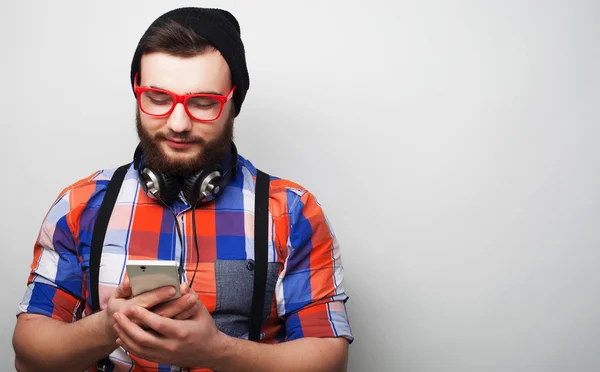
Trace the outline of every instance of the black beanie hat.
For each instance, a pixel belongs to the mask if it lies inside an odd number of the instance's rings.
[[[152,32],[152,28],[168,21],[172,20],[183,26],[192,30],[197,34],[210,42],[222,55],[228,64],[231,72],[232,82],[236,87],[233,97],[236,117],[239,113],[249,86],[249,77],[246,64],[244,46],[241,39],[239,23],[233,15],[227,11],[219,9],[185,7],[170,11],[162,15],[153,22],[143,35],[142,39]],[[142,52],[139,42],[131,64],[131,83],[133,89],[135,76],[139,71]]]

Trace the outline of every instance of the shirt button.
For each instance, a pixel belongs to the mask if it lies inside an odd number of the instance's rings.
[[[246,267],[249,271],[253,271],[255,266],[254,260],[251,260],[251,259],[247,261]]]

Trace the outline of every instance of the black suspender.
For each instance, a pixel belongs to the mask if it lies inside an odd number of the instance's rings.
[[[255,258],[254,281],[252,303],[250,315],[249,336],[249,340],[254,341],[259,341],[263,315],[268,261],[268,223],[269,191],[270,179],[269,175],[257,169],[255,200]]]
[[[130,164],[125,164],[117,169],[108,184],[105,196],[99,210],[97,218],[95,222],[90,251],[90,279],[92,303],[92,308],[94,312],[100,310],[98,285],[99,277],[100,263],[105,236],[108,224],[122,184]]]
[[[255,200],[255,259],[254,282],[252,301],[252,306],[250,312],[249,339],[253,341],[260,341],[260,331],[263,319],[268,259],[268,211],[270,176],[257,169]],[[90,278],[92,302],[92,308],[94,312],[100,310],[98,286],[100,265],[104,240],[110,218],[126,173],[131,164],[125,164],[117,169],[109,182],[105,196],[100,207],[94,227],[90,256]]]

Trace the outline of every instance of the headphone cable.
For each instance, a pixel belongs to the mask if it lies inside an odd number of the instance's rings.
[[[199,251],[197,235],[196,222],[196,208],[199,202],[205,198],[201,198],[203,199],[198,200],[193,204],[192,209],[192,220],[193,238],[195,247],[196,255],[196,266],[190,284],[190,288],[192,288],[196,273],[198,269],[199,259]],[[228,175],[233,167],[227,170],[223,175],[221,179],[225,179]]]
[[[180,243],[182,253],[180,256],[179,275],[180,281],[181,281],[183,270],[183,254],[184,250],[183,239],[181,230],[177,216],[173,210],[162,200],[158,194],[159,193],[153,193],[153,194],[156,198],[164,207],[170,211],[174,218],[175,225],[176,227],[177,233]]]
[[[192,288],[196,273],[198,269],[199,259],[199,250],[197,236],[196,223],[196,219],[195,217],[196,213],[196,209],[197,203],[195,203],[192,208],[192,223],[193,235],[196,254],[196,266],[190,284],[190,288]]]

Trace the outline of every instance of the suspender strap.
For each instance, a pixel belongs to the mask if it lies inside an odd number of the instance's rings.
[[[249,340],[259,341],[264,309],[268,259],[268,212],[270,176],[262,171],[257,170],[255,201],[255,264],[252,303],[250,314]],[[100,263],[104,241],[108,224],[129,164],[125,164],[116,170],[107,187],[106,193],[99,210],[93,233],[90,256],[90,280],[93,312],[100,310],[98,288]]]
[[[255,201],[255,250],[255,257],[254,284],[250,317],[249,340],[254,341],[259,341],[264,308],[268,258],[268,213],[270,176],[262,171],[257,170]]]
[[[119,167],[115,172],[108,184],[105,196],[99,209],[98,215],[94,227],[90,251],[90,277],[92,304],[92,309],[94,312],[100,310],[98,285],[99,279],[100,264],[104,241],[107,228],[110,218],[125,176],[130,165],[126,164]]]

